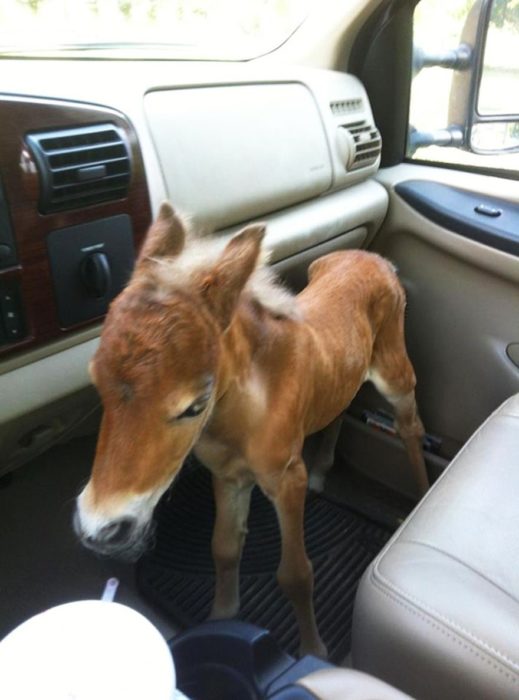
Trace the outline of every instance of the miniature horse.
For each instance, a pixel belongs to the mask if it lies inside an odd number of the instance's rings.
[[[415,375],[406,352],[403,333],[404,293],[390,264],[377,255],[359,251],[333,253],[315,261],[309,269],[309,285],[297,296],[292,296],[273,281],[259,256],[265,227],[259,224],[246,227],[226,244],[188,237],[183,222],[166,203],[149,231],[128,286],[111,305],[90,371],[105,409],[91,478],[77,500],[74,528],[86,546],[101,553],[135,558],[142,552],[154,508],[192,449],[212,473],[216,508],[212,546],[216,575],[212,618],[234,617],[239,610],[239,567],[252,487],[256,483],[275,506],[282,537],[282,553],[276,578],[293,605],[300,630],[301,653],[327,654],[316,627],[313,604],[313,572],[305,550],[303,526],[307,473],[302,457],[303,439],[333,423],[350,402],[364,381],[370,379],[394,407],[397,427],[404,442],[420,489],[425,492],[428,485],[421,447],[423,429],[414,400]]]

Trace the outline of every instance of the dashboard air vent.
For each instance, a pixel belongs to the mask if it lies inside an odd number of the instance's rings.
[[[62,130],[29,134],[26,139],[36,162],[40,177],[40,197],[39,208],[42,213],[47,213],[90,205],[122,198],[127,195],[130,178],[131,166],[129,146],[123,132],[110,123]]]
[[[342,125],[341,128],[347,135],[350,144],[348,161],[347,166],[348,171],[370,166],[375,164],[380,155],[382,145],[380,133],[376,127],[363,121]]]
[[[355,99],[350,99],[334,101],[330,102],[330,109],[334,115],[342,115],[357,111],[362,109],[363,103],[361,98],[353,98]]]

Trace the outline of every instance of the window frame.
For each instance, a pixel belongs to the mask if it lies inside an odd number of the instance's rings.
[[[405,163],[479,174],[519,181],[519,170],[504,169],[492,166],[457,163],[408,156],[408,144],[410,124],[409,118],[411,93],[414,14],[416,7],[421,0],[392,0],[387,4],[380,6],[372,13],[358,34],[349,58],[347,69],[362,81],[368,94],[376,123],[382,135],[382,152],[381,167],[389,167]],[[387,99],[388,86],[391,86],[392,95]],[[398,47],[399,58],[395,57],[394,47]],[[491,8],[491,0],[485,0],[485,4]],[[484,44],[481,53],[484,58]]]

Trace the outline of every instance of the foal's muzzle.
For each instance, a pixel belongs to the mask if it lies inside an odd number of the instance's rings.
[[[94,534],[86,534],[82,528],[79,514],[76,509],[73,518],[74,529],[82,544],[87,548],[103,556],[112,557],[126,561],[135,561],[143,554],[149,542],[151,531],[150,525],[140,525],[136,519],[129,517],[125,517],[110,521]]]

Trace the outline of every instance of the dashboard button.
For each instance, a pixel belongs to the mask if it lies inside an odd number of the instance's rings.
[[[23,337],[24,333],[24,326],[22,316],[15,300],[14,296],[10,291],[2,290],[0,293],[0,310],[6,339],[13,342]]]

